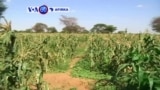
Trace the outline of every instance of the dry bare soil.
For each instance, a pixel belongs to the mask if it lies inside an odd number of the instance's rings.
[[[48,73],[44,75],[44,80],[49,84],[50,90],[91,90],[92,87],[95,81],[90,79],[85,79],[72,77],[71,75],[71,71],[74,66],[81,58],[75,58],[71,61],[69,70],[65,71],[67,72],[61,73]]]

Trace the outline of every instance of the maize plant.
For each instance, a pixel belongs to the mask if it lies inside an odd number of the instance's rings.
[[[123,64],[119,65],[119,68],[117,69],[116,80],[122,88],[122,89],[131,90],[159,90],[160,88],[160,52],[160,46],[154,42],[154,40],[153,36],[149,35],[145,35],[144,37],[143,35],[143,40],[144,44],[136,43],[136,42],[132,44],[134,46],[131,46],[131,47],[125,58],[125,62]],[[123,87],[122,85],[121,83],[123,83]]]
[[[125,37],[120,36],[116,36],[112,34],[110,34],[105,38],[104,36],[93,34],[91,39],[87,50],[85,56],[85,63],[83,64],[88,65],[86,62],[90,63],[90,70],[96,71],[102,73],[111,75],[112,77],[109,81],[108,79],[104,80],[101,80],[96,83],[97,86],[104,87],[102,90],[159,90],[160,82],[159,77],[160,79],[160,72],[159,74],[160,68],[159,59],[160,53],[160,49],[159,42],[154,36],[146,34],[132,35],[126,35],[125,33]],[[135,38],[135,41],[130,39]],[[87,65],[84,68],[88,69]],[[98,90],[100,89],[99,87]]]
[[[38,43],[43,42],[47,37],[47,44],[43,45],[43,49],[39,49],[41,50],[45,50],[43,51],[47,52],[47,59],[45,64],[46,66],[47,72],[55,70],[62,71],[67,69],[70,61],[72,57],[74,57],[76,55],[78,46],[79,46],[81,41],[78,40],[82,37],[77,37],[73,35],[66,35],[58,34],[54,35],[48,34],[32,34],[32,33],[28,35],[26,34],[18,34],[19,37],[17,41],[21,43],[20,48],[19,46],[21,52],[23,50],[26,50],[22,52],[28,52],[34,50],[33,48],[38,48],[35,45],[35,43]],[[20,52],[18,53],[22,53],[22,54],[24,53]],[[41,45],[40,43],[39,47]],[[29,46],[28,44],[29,42]],[[41,52],[40,50],[39,52]],[[32,56],[31,54],[30,56]]]
[[[35,84],[32,81],[32,80],[36,82],[37,88],[37,90],[48,90],[47,86],[42,87],[43,81],[42,79],[44,70],[44,60],[42,63],[42,57],[37,59],[38,60],[36,65],[35,64],[33,61],[31,61],[32,56],[30,52],[24,52],[23,53],[24,49],[19,50],[19,48],[21,44],[16,41],[16,37],[17,38],[15,34],[11,29],[11,25],[10,21],[9,24],[6,19],[3,17],[6,23],[6,25],[1,25],[1,27],[4,31],[0,38],[0,47],[2,51],[1,50],[0,64],[2,65],[0,68],[0,89],[3,90],[29,90],[31,89],[30,86]],[[43,48],[40,45],[38,49]],[[34,50],[35,50],[35,48],[31,49]],[[38,54],[36,51],[35,54]],[[23,47],[22,45],[21,47]],[[35,57],[34,59],[36,59]],[[34,67],[36,66],[36,68]],[[36,81],[35,79],[36,77]],[[19,53],[20,52],[22,53]],[[27,57],[29,58],[26,58]]]
[[[89,64],[90,62],[90,69],[94,71],[99,71],[101,69],[106,70],[102,68],[104,67],[102,66],[104,66],[108,64],[109,62],[110,56],[108,55],[112,53],[108,53],[110,52],[110,49],[105,47],[107,47],[107,44],[103,38],[101,38],[95,35],[91,36],[95,38],[91,38],[90,42],[89,40],[89,45],[86,52],[84,59],[88,61]]]
[[[140,34],[136,35],[132,34],[75,34],[54,34],[28,33],[30,34],[24,33],[14,33],[11,29],[11,23],[6,21],[7,25],[1,25],[1,28],[6,31],[1,34],[0,41],[0,88],[3,90],[27,90],[35,88],[39,90],[43,90],[48,89],[48,87],[43,80],[43,74],[46,72],[58,69],[59,70],[67,70],[70,60],[74,57],[80,54],[83,56],[84,62],[80,63],[82,68],[86,68],[84,70],[92,71],[106,75],[107,78],[108,74],[113,77],[110,79],[105,79],[98,82],[95,84],[105,88],[96,88],[99,90],[144,90],[142,89],[151,90],[159,90],[160,82],[159,78],[160,72],[160,48],[159,43],[160,45],[159,35]]]

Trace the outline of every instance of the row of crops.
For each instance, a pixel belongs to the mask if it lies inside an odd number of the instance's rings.
[[[86,60],[90,63],[90,67],[85,69],[88,69],[105,74],[108,74],[112,77],[108,79],[100,80],[97,84],[97,89],[100,90],[151,90],[160,90],[160,43],[158,37],[159,36],[144,34],[134,35],[129,35],[125,34],[127,35],[120,35],[122,36],[114,35],[105,37],[101,37],[97,35],[93,35],[92,37],[93,37],[86,53],[86,57],[83,59]]]
[[[160,90],[160,43],[158,35],[140,34],[135,35],[133,34],[62,34],[32,33],[15,33],[11,31],[4,32],[0,36],[0,89],[5,90],[29,90],[35,88],[39,90],[47,90],[49,89],[47,85],[43,80],[43,75],[47,72],[58,71],[62,71],[66,70],[69,66],[70,60],[76,56],[83,56],[81,60],[85,62],[81,63],[80,67],[86,70],[101,73],[107,76],[110,74],[111,78],[100,80],[96,83],[95,88],[97,90]]]

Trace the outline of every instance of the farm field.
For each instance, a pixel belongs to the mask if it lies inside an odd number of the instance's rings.
[[[32,89],[41,90],[91,90],[152,90],[160,90],[160,35],[142,34],[68,34],[58,33],[54,34],[46,33],[14,33],[10,31],[1,35],[0,42],[0,88],[7,90],[28,90]]]

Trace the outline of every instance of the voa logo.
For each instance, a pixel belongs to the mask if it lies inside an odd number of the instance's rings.
[[[27,7],[27,12],[31,13],[35,13],[46,14],[50,12],[69,12],[69,8],[67,7],[48,7],[47,5],[43,5],[41,6],[31,6]]]

